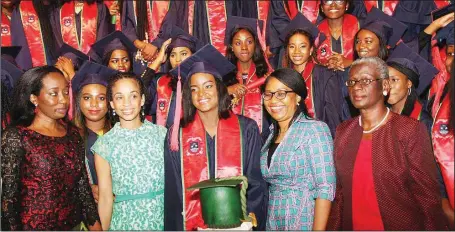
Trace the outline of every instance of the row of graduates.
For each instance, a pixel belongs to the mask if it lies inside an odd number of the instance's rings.
[[[346,76],[342,71],[338,72],[333,72],[324,67],[308,62],[310,52],[314,38],[320,38],[319,33],[315,27],[310,24],[306,18],[298,13],[295,18],[285,30],[286,37],[281,38],[285,43],[287,48],[285,57],[291,66],[298,71],[304,76],[312,78],[305,78],[307,86],[315,87],[308,89],[309,95],[304,104],[309,108],[309,114],[327,123],[333,134],[336,126],[343,120],[348,119],[350,113],[345,106],[350,103],[343,101],[343,88]],[[265,131],[262,136],[266,139],[268,126],[265,122],[265,118],[262,111],[262,100],[259,90],[247,91],[246,85],[253,83],[257,80],[268,72],[267,67],[267,63],[262,54],[263,48],[259,48],[260,43],[260,34],[256,27],[259,23],[255,20],[250,20],[242,18],[231,17],[228,23],[228,34],[231,35],[226,54],[228,58],[231,50],[231,63],[237,64],[237,74],[233,79],[233,83],[238,82],[228,88],[228,92],[236,98],[240,99],[240,107],[236,113],[234,106],[234,113],[243,114],[255,120],[261,131]],[[197,40],[183,32],[177,28],[172,28],[172,39],[165,42],[155,60],[142,75],[143,80],[148,89],[146,92],[149,96],[153,96],[146,100],[146,107],[145,111],[147,115],[151,115],[153,120],[159,124],[169,127],[175,122],[174,118],[176,101],[174,99],[178,96],[177,85],[177,73],[171,74],[167,74],[155,73],[157,69],[166,58],[166,52],[168,57],[171,68],[175,68],[182,60],[192,54],[197,50],[198,44]],[[411,49],[401,42],[396,52],[391,52],[389,63],[395,63],[396,70],[401,70],[402,73],[406,73],[415,88],[408,88],[414,92],[417,87],[425,89],[428,85],[436,72],[433,68],[419,69],[428,65],[416,54],[411,52]],[[131,64],[124,66],[123,61],[132,61],[131,51],[134,51],[134,44],[119,32],[115,32],[93,47],[99,47],[100,53],[105,55],[111,52],[109,62],[106,64],[115,69],[114,63],[119,63],[117,70],[122,71],[129,71],[132,65]],[[394,22],[389,18],[382,16],[383,20],[377,20],[379,16],[374,16],[374,13],[381,14],[373,8],[370,18],[362,28],[363,32],[368,31],[372,32],[377,36],[378,40],[389,41],[396,33],[403,34],[405,29],[400,32],[395,32],[396,27],[391,31],[391,26],[384,25],[384,21]],[[373,51],[370,55],[368,49],[366,49],[359,44],[359,48],[355,47],[355,51],[359,57],[376,56],[381,56],[380,46],[373,47]],[[70,80],[73,73],[67,59],[65,63],[65,58],[59,58],[61,64],[58,64]],[[112,59],[116,50],[123,51],[122,55],[128,58],[122,58]],[[423,119],[421,110],[411,110],[412,114],[417,118]],[[77,54],[78,59],[89,59],[82,54],[71,50],[71,53]],[[92,145],[96,139],[96,133],[92,132]],[[338,68],[345,69],[337,64],[333,64],[334,69]],[[304,48],[301,50],[293,52],[291,51],[297,47]],[[331,6],[337,7],[343,4],[332,3]],[[397,43],[397,39],[395,43],[390,41],[389,45],[393,46]],[[85,72],[92,73],[96,73],[97,71],[92,70]],[[424,76],[419,73],[425,73],[421,70],[427,70]],[[321,88],[315,86],[326,86],[327,88]],[[397,107],[396,112],[403,111]],[[216,156],[209,158],[209,160],[214,160]],[[360,30],[356,38],[361,36]],[[423,84],[415,84],[419,80]],[[94,164],[91,169],[94,174]],[[305,28],[299,32],[298,28]],[[254,197],[250,197],[252,198],[260,200],[260,198]],[[375,49],[378,54],[373,54]],[[245,136],[242,141],[247,141]],[[96,174],[91,176],[96,179]],[[403,65],[408,69],[402,69]],[[254,182],[255,177],[250,178]],[[91,153],[89,148],[92,146],[88,146],[89,153]],[[210,146],[213,151],[215,147]],[[208,152],[211,154],[215,154],[215,152]],[[317,84],[319,80],[322,84]],[[212,169],[211,173],[216,173]],[[407,61],[401,58],[407,58]],[[394,61],[394,57],[398,59]],[[308,65],[313,68],[308,68]],[[293,36],[296,34],[300,36]],[[111,46],[104,46],[107,44]],[[410,74],[408,70],[412,71]],[[414,97],[415,92],[412,93]],[[419,109],[419,107],[413,107]]]

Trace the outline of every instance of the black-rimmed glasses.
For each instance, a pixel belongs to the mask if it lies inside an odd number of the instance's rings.
[[[345,82],[345,85],[348,87],[352,87],[356,85],[358,83],[360,83],[362,87],[363,86],[367,86],[371,84],[371,83],[375,81],[382,80],[381,78],[376,78],[378,79],[367,79],[353,80],[349,80]]]
[[[274,95],[278,100],[282,100],[286,98],[287,93],[291,93],[294,91],[290,91],[280,90],[279,91],[273,92],[266,92],[262,94],[262,98],[267,101],[272,99]]]

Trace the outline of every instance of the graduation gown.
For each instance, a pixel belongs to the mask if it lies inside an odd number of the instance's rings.
[[[264,209],[264,196],[266,192],[265,182],[262,177],[260,169],[260,150],[262,145],[257,124],[252,120],[242,116],[238,116],[241,128],[241,135],[243,143],[243,175],[248,178],[247,201],[247,212],[254,212],[258,221],[258,230],[264,230],[266,217]],[[165,152],[164,156],[165,166],[165,200],[165,230],[169,230],[180,231],[184,230],[182,213],[183,209],[183,202],[181,159],[180,150],[175,152],[170,150],[168,142],[165,142]],[[215,178],[215,159],[216,149],[215,145],[216,137],[212,138],[206,133],[207,148],[210,178]],[[168,139],[170,135],[168,131]]]
[[[85,142],[85,157],[87,172],[89,175],[90,184],[98,185],[96,170],[95,167],[94,157],[94,153],[91,150],[91,148],[95,143],[98,138],[98,134],[87,128],[87,136]]]
[[[65,24],[71,25],[72,24],[76,26],[77,36],[77,41],[81,41],[81,36],[85,38],[84,34],[88,31],[83,31],[83,25],[87,20],[82,18],[83,10],[78,15],[73,11],[66,14],[74,15],[75,22],[71,22],[70,20],[63,22],[61,20],[61,10],[63,6],[53,10],[51,14],[51,18],[52,28],[55,35],[57,39],[58,46],[61,47],[65,43],[72,45],[69,41],[65,41],[62,35],[62,26],[65,27]],[[96,22],[96,39],[93,43],[101,39],[106,36],[109,32],[108,16],[109,12],[105,4],[101,3],[92,3],[96,5],[97,9]],[[87,54],[92,44],[79,44],[79,47],[74,47],[77,49]],[[90,24],[85,26],[91,26]],[[64,3],[67,4],[72,4],[70,3]]]

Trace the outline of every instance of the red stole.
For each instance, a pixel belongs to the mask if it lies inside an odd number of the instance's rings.
[[[359,28],[358,19],[354,16],[349,14],[345,14],[343,20],[342,34],[340,35],[342,46],[342,53],[344,57],[348,59],[353,60],[354,56],[354,52],[353,52],[355,36]],[[324,64],[326,63],[328,58],[332,55],[332,45],[331,43],[332,39],[328,23],[326,19],[322,21],[318,27],[319,30],[326,35],[327,39],[320,45],[318,49],[317,54],[318,61]]]
[[[447,95],[444,99],[437,112],[433,125],[432,130],[432,134],[434,154],[437,161],[441,170],[446,189],[451,206],[454,208],[454,142],[454,133],[453,129],[448,129],[450,110],[450,97]]]
[[[448,82],[450,74],[447,71],[445,65],[445,47],[440,50],[438,46],[432,44],[437,41],[433,40],[432,43],[431,53],[432,57],[432,63],[439,71],[439,72],[432,81],[428,96],[430,99],[434,97],[434,103],[431,110],[431,115],[434,119],[436,112],[438,109],[440,100],[445,84]]]
[[[46,65],[47,63],[46,55],[45,51],[44,42],[42,36],[39,18],[34,8],[32,1],[21,1],[18,7],[20,12],[22,24],[29,49],[33,67]]]
[[[259,20],[263,20],[264,23],[267,23],[269,9],[270,7],[270,2],[268,1],[257,1],[257,6],[258,18]],[[266,35],[266,26],[265,24],[262,31],[262,35]]]
[[[11,35],[10,20],[2,11],[1,16],[1,45],[2,47],[6,46],[10,46],[12,45],[11,40]]]
[[[437,9],[444,7],[450,4],[450,1],[448,0],[434,0],[435,6],[436,4]]]
[[[296,16],[298,12],[301,12],[307,19],[313,23],[315,23],[319,15],[319,11],[320,1],[310,0],[304,0],[302,1],[302,5],[299,6],[296,0],[289,0],[287,5],[289,9],[286,9],[288,16],[292,19]],[[286,3],[285,6],[286,8]]]
[[[393,14],[397,4],[398,4],[399,0],[379,0],[380,1],[382,1],[382,8],[381,10],[386,14],[390,16],[393,16]],[[369,12],[370,12],[373,7],[379,8],[379,7],[378,0],[369,0],[364,0],[364,3],[368,13]]]
[[[169,109],[171,102],[173,92],[169,85],[171,81],[171,77],[168,75],[164,75],[159,78],[157,82],[157,99],[156,120],[156,124],[159,125],[166,127],[166,122],[168,117]]]
[[[306,84],[307,92],[307,97],[305,100],[305,104],[308,110],[308,115],[313,118],[317,117],[316,116],[316,113],[314,107],[313,87],[312,82],[313,78],[312,71],[313,73],[314,63],[312,62],[308,62],[305,67],[304,71],[302,72],[302,76],[304,79]]]
[[[148,30],[147,33],[149,43],[150,42],[154,40],[158,35],[161,27],[161,25],[169,9],[170,1],[157,1],[143,0],[146,1],[147,7]],[[133,3],[134,12],[136,23],[137,26],[136,0]]]
[[[422,111],[422,107],[423,108],[421,103],[416,100],[414,104],[414,106],[413,110],[410,115],[410,117],[416,119],[416,120],[420,120],[421,115]]]
[[[210,42],[218,51],[224,55],[226,51],[226,47],[224,43],[225,36],[225,32],[227,20],[225,1],[205,1],[206,6],[208,25],[209,30]],[[189,31],[191,35],[193,33],[194,11],[194,0],[189,0],[188,3],[189,10],[188,19]]]
[[[60,10],[60,20],[61,32],[63,41],[74,48],[79,50],[86,54],[90,51],[91,45],[95,43],[97,38],[97,30],[98,14],[97,3],[90,4],[90,5],[84,2],[83,10],[81,12],[81,30],[77,32],[76,21],[76,15],[74,5],[74,0],[63,5]],[[80,32],[81,33],[80,37],[81,39],[79,42],[78,35]]]
[[[232,111],[236,114],[245,116],[255,120],[261,132],[262,130],[263,115],[262,108],[262,96],[259,87],[253,89],[249,89],[245,95],[242,98],[238,105],[232,108]],[[247,82],[246,80],[245,85],[254,82],[260,78],[256,74],[256,67],[252,61],[248,75]],[[242,74],[238,72],[236,77],[239,83],[243,83]],[[238,70],[240,70],[240,62],[237,65]]]
[[[117,14],[116,16],[112,16],[111,14],[111,17],[115,17],[115,30],[121,31],[121,14]],[[104,3],[107,7],[109,9],[111,5],[117,1],[104,1]],[[118,0],[117,3],[118,5]]]
[[[201,181],[211,178],[222,178],[242,175],[243,169],[242,139],[240,123],[237,116],[231,113],[229,119],[220,119],[218,125],[216,138],[215,171],[215,177],[209,177],[209,170],[208,149],[206,146],[206,132],[197,112],[194,121],[187,126],[181,129],[180,140],[180,150],[182,166],[183,206],[184,230],[195,230],[199,227],[205,227],[201,211],[201,206],[199,198],[199,190],[186,191],[187,188]]]

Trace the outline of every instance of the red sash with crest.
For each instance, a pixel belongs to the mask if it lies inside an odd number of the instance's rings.
[[[263,115],[262,108],[262,96],[259,87],[255,88],[249,89],[239,102],[240,103],[231,109],[236,114],[242,115],[250,118],[256,121],[261,132],[262,130]],[[256,74],[256,67],[252,61],[250,68],[247,79],[244,85],[254,82],[260,78]],[[237,79],[239,83],[243,83],[241,73],[237,72]],[[237,65],[238,70],[240,70],[240,62]]]
[[[88,53],[91,48],[91,45],[95,43],[97,38],[97,31],[98,13],[97,4],[95,3],[89,5],[85,1],[83,8],[81,12],[81,30],[77,31],[76,21],[76,17],[74,5],[74,0],[63,5],[60,10],[60,16],[61,32],[63,41],[74,48],[79,50],[86,54]],[[80,40],[79,42],[78,35],[80,32]]]
[[[305,100],[305,104],[308,110],[308,115],[313,118],[316,118],[316,113],[314,107],[313,87],[312,82],[313,78],[312,71],[313,73],[314,63],[312,62],[308,62],[305,67],[304,71],[302,72],[302,76],[304,79],[306,84],[307,92],[307,97]]]
[[[396,7],[397,3],[398,5],[399,0],[379,0],[380,1],[382,1],[382,8],[381,10],[386,14],[392,17]],[[373,7],[379,8],[379,7],[378,0],[369,0],[364,0],[364,3],[368,13],[369,12],[370,12]]]
[[[197,112],[194,121],[184,128],[181,129],[180,140],[180,150],[182,166],[183,206],[184,230],[195,230],[199,227],[204,228],[205,226],[203,221],[199,194],[199,190],[186,191],[187,188],[201,181],[211,178],[222,178],[242,175],[243,171],[242,137],[240,124],[237,116],[231,113],[229,119],[220,119],[218,125],[216,137],[215,172],[215,177],[209,177],[209,152],[206,146],[206,132]]]
[[[171,77],[168,75],[164,75],[159,78],[157,82],[157,99],[156,120],[156,124],[159,125],[166,127],[166,122],[168,117],[169,109],[171,102],[173,92],[169,85],[171,81]]]
[[[454,144],[454,133],[453,129],[449,129],[450,101],[448,94],[444,99],[438,110],[433,124],[432,133],[434,154],[437,161],[441,170],[444,182],[446,186],[446,190],[448,195],[450,204],[454,208]]]
[[[225,36],[225,32],[227,20],[225,1],[205,1],[206,6],[208,25],[209,30],[210,42],[218,51],[224,55],[226,51],[226,47],[224,43]],[[194,0],[189,0],[188,2],[189,10],[188,19],[189,31],[191,35],[193,33],[194,11]]]
[[[420,120],[421,115],[422,111],[422,107],[423,108],[421,103],[416,100],[414,104],[414,106],[413,110],[410,115],[410,117],[416,119],[416,120]]]
[[[10,20],[2,11],[1,16],[1,45],[2,47],[6,46],[10,46],[12,45],[11,40],[11,35]]]
[[[160,31],[161,25],[169,9],[170,1],[152,1],[146,0],[147,8],[148,29],[147,33],[148,39],[149,42],[153,41],[158,35]],[[136,22],[136,26],[137,24],[137,19],[136,2],[133,2],[134,13]]]
[[[359,24],[357,18],[354,16],[349,14],[345,14],[343,18],[343,22],[342,33],[340,37],[342,46],[342,55],[348,59],[353,60],[354,56],[354,52],[353,52],[355,36],[359,28]],[[323,42],[321,44],[318,49],[317,54],[318,61],[324,65],[332,54],[332,45],[331,43],[332,39],[327,19],[324,19],[317,28],[326,35],[327,39]]]
[[[303,0],[301,5],[300,6],[296,0],[288,0],[288,4],[287,5],[288,9],[286,9],[286,13],[287,13],[291,20],[296,16],[298,12],[301,12],[307,19],[313,23],[315,23],[316,22],[319,15],[319,11],[320,1],[310,0]]]
[[[32,1],[21,1],[19,5],[19,9],[22,23],[25,35],[30,52],[33,67],[46,65],[47,63],[46,55],[45,51],[44,42],[42,37],[41,28],[38,16],[34,8]]]
[[[122,28],[121,25],[121,14],[117,14],[115,17],[115,30],[122,31],[121,28]],[[104,3],[107,7],[108,9],[117,1],[104,1]],[[117,3],[118,5],[118,0]],[[112,15],[111,17],[113,17]]]

